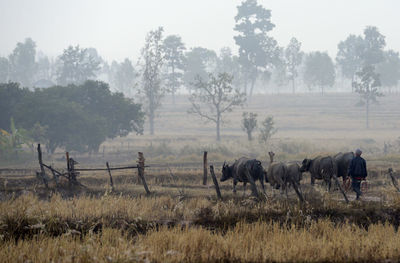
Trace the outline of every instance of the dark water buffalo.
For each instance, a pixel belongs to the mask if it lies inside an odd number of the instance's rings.
[[[241,157],[241,158],[237,160],[231,165],[227,165],[224,163],[222,170],[222,176],[220,180],[222,182],[227,180],[233,177],[233,192],[236,192],[236,186],[238,182],[243,182],[244,186],[244,192],[247,183],[249,182],[248,173],[251,178],[249,179],[254,181],[260,181],[263,190],[265,193],[264,181],[264,177],[265,173],[260,161],[254,159],[250,159],[245,157]]]
[[[274,162],[273,157],[274,159],[275,153],[273,152],[268,152],[270,159],[270,163],[265,177],[266,181],[270,183],[270,184],[273,188],[278,189],[286,190],[286,182],[287,168],[285,164],[281,162]]]
[[[315,183],[315,179],[324,180],[328,187],[329,191],[331,187],[331,180],[333,176],[337,177],[337,166],[334,158],[330,156],[320,157],[322,156],[320,156],[313,159],[304,159],[300,168],[301,173],[302,172],[310,172],[311,176],[311,184],[314,185]]]
[[[319,157],[312,159],[304,159],[300,168],[300,172],[310,172],[311,176],[311,184],[314,185],[316,179],[323,179],[326,183],[328,187],[328,191],[330,191],[331,185],[331,179],[333,178],[348,204],[349,201],[338,180],[337,175],[337,165],[334,157],[328,156],[323,157],[319,156]]]
[[[344,153],[340,152],[334,156],[337,166],[337,176],[342,178],[344,182],[348,177],[348,168],[352,159],[354,158],[354,153],[352,152],[348,152]]]

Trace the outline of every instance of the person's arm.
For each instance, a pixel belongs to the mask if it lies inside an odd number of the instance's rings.
[[[363,164],[364,170],[364,178],[366,178],[368,174],[367,173],[367,169],[366,162],[363,158],[363,162],[364,166]]]

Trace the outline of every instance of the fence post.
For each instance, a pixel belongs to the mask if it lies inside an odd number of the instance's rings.
[[[110,182],[111,190],[114,191],[113,179],[112,178],[111,171],[109,165],[109,164],[107,161],[106,164],[108,171],[110,179]]]
[[[207,164],[207,151],[204,151],[203,160],[203,185],[207,185],[207,172],[208,168],[207,170],[208,165]]]
[[[146,192],[146,194],[150,195],[150,190],[148,188],[147,184],[145,180],[144,173],[145,159],[142,152],[138,152],[138,174],[141,180]]]
[[[43,183],[44,183],[46,188],[48,188],[48,183],[46,178],[45,171],[43,164],[42,157],[42,153],[41,148],[39,143],[37,147],[38,155],[38,159],[41,171],[40,174],[41,179],[42,177]]]
[[[213,165],[210,165],[210,172],[213,182],[215,186],[216,191],[218,199],[222,200],[222,198],[220,190],[217,179],[214,172],[214,168]]]
[[[388,169],[388,173],[392,181],[393,185],[396,189],[399,193],[400,191],[400,190],[397,180],[394,176],[393,174],[393,170],[394,169],[390,168]]]

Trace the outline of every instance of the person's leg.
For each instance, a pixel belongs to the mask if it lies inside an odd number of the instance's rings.
[[[358,180],[353,180],[352,183],[352,187],[354,192],[356,192],[356,200],[360,199],[359,198],[362,194],[361,189],[360,191],[360,186],[361,182]]]

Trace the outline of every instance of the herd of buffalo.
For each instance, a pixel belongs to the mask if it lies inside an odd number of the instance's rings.
[[[300,187],[300,182],[302,178],[302,173],[309,172],[311,176],[311,184],[313,185],[316,179],[324,181],[330,191],[332,178],[336,181],[339,188],[343,193],[341,186],[338,182],[338,177],[342,177],[343,181],[346,181],[348,174],[348,167],[351,161],[354,156],[354,152],[339,153],[333,156],[319,156],[313,159],[304,159],[301,164],[294,162],[274,162],[275,153],[269,151],[270,162],[266,171],[259,160],[243,157],[237,160],[231,165],[223,163],[221,182],[225,181],[231,178],[233,179],[233,191],[236,192],[236,186],[238,182],[243,182],[245,188],[247,183],[251,183],[252,187],[255,187],[255,182],[260,181],[263,191],[265,192],[264,180],[276,189],[280,189],[287,192],[288,187],[292,186],[301,200],[303,200]],[[256,189],[251,189],[256,191]]]

